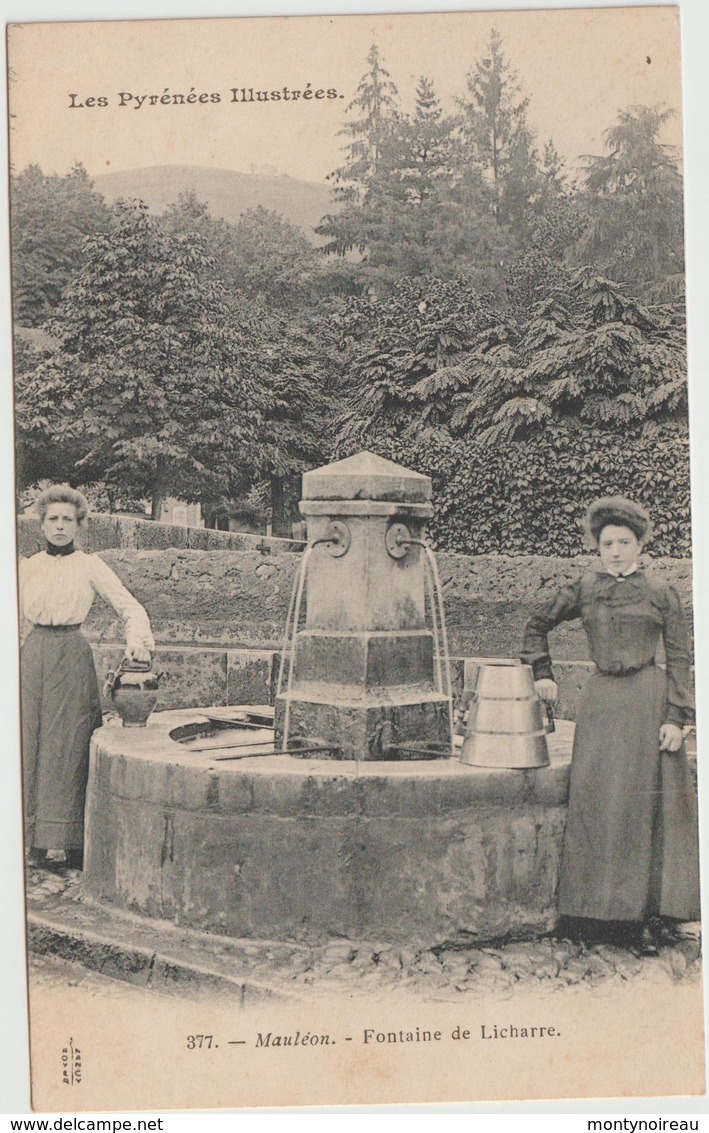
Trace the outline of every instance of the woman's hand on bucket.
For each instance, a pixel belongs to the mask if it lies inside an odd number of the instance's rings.
[[[557,702],[559,694],[558,684],[553,680],[548,678],[544,678],[534,682],[535,694],[543,701],[548,704],[553,705]]]
[[[151,652],[142,644],[128,645],[126,651],[126,656],[132,661],[147,663],[151,661]]]
[[[670,723],[664,723],[661,728],[659,735],[660,749],[671,753],[675,753],[679,751],[682,744],[683,736],[682,729],[677,725]]]

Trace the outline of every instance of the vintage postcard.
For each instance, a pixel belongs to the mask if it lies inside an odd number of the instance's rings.
[[[8,28],[10,191],[24,828],[32,1103],[45,1112],[692,1096],[705,1093],[685,301],[683,116],[679,9],[623,8],[10,24]]]

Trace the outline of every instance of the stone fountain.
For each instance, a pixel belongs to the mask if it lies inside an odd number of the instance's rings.
[[[308,544],[296,596],[307,588],[306,626],[298,631],[298,608],[292,612],[294,630],[284,650],[287,674],[276,701],[276,735],[285,745],[302,740],[314,756],[313,739],[322,741],[324,757],[358,760],[451,756],[452,737],[450,688],[445,685],[447,647],[436,614],[442,607],[434,573],[426,574],[425,522],[433,515],[430,479],[365,451],[355,456],[305,474],[300,511],[307,518]],[[430,597],[432,629],[426,625],[426,582]]]
[[[448,684],[443,603],[433,556],[425,543],[425,526],[432,513],[430,479],[367,453],[305,474],[301,509],[308,522],[308,541],[291,603],[275,710],[257,706],[239,711],[194,709],[154,713],[145,729],[125,729],[114,719],[94,734],[88,795],[84,891],[87,900],[229,937],[306,941],[340,937],[434,946],[445,941],[528,935],[553,926],[558,862],[566,811],[572,726],[560,722],[551,744],[551,766],[521,771],[472,767],[452,757],[450,688]]]

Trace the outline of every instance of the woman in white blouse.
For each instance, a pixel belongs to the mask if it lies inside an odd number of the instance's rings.
[[[74,548],[74,538],[87,513],[87,501],[81,493],[64,486],[55,486],[42,493],[36,502],[47,549],[21,562],[19,570],[22,635],[21,664],[22,736],[26,840],[32,862],[66,862],[67,867],[82,868],[83,861],[84,812],[91,733],[101,725],[100,697],[91,649],[80,630],[97,593],[110,603],[124,622],[128,658],[149,662],[154,643],[147,613],[113,572],[98,556],[86,554]]]

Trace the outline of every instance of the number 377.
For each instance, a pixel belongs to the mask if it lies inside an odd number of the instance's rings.
[[[211,1048],[213,1043],[213,1035],[209,1034],[199,1034],[195,1035],[187,1035],[187,1049],[194,1049]]]

